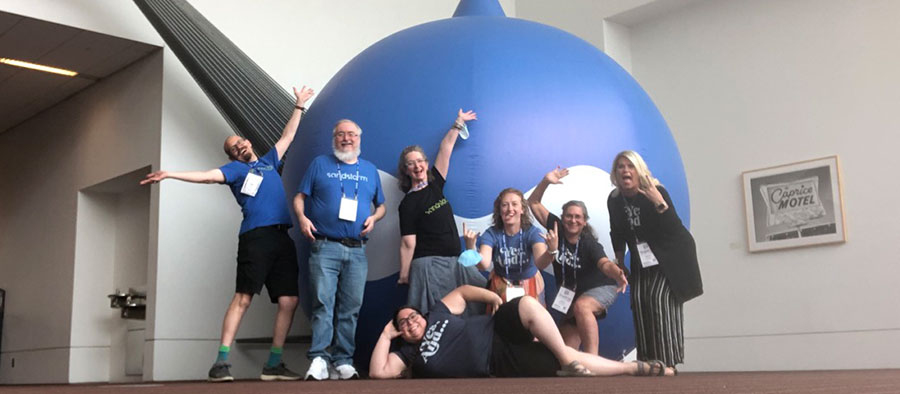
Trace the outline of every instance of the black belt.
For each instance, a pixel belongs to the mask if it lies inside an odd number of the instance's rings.
[[[358,239],[348,238],[334,238],[316,234],[315,237],[316,240],[325,240],[333,242],[339,243],[347,247],[355,248],[360,247],[364,245],[364,241]]]
[[[288,230],[291,226],[292,225],[286,224],[277,224],[275,225],[266,226],[264,227],[269,227],[284,231]]]

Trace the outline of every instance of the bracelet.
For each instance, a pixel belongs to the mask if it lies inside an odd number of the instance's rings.
[[[307,110],[306,107],[295,105],[295,109],[297,109],[301,110],[301,112],[305,114]]]
[[[462,131],[465,126],[465,124],[459,122],[455,122],[453,126],[450,128],[455,129]]]

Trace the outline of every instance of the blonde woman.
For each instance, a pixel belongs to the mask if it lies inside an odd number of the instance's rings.
[[[638,360],[662,360],[669,368],[683,362],[684,355],[682,303],[702,294],[702,285],[693,237],[684,226],[677,214],[667,191],[651,173],[642,157],[634,151],[623,151],[615,157],[610,175],[611,181],[616,188],[608,197],[611,239],[617,260],[623,263],[626,244],[631,254],[631,297],[638,355]]]

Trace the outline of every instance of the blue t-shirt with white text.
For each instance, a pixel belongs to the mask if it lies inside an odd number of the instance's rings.
[[[374,164],[359,158],[356,164],[348,164],[340,161],[333,155],[322,155],[315,158],[310,165],[298,187],[298,191],[306,196],[304,203],[305,214],[312,222],[319,234],[333,238],[343,238],[362,239],[360,235],[366,218],[372,214],[372,203],[376,207],[384,204],[384,197],[378,171]],[[355,197],[358,203],[356,220],[352,222],[339,219],[339,212],[342,195],[351,199]]]
[[[491,226],[480,238],[481,244],[492,246],[492,260],[494,273],[509,280],[524,280],[533,277],[537,272],[532,249],[532,245],[544,241],[540,231],[534,225],[524,229],[511,236],[506,234],[504,230]]]
[[[235,198],[242,209],[243,218],[239,233],[241,234],[258,227],[283,224],[291,225],[291,220],[282,180],[277,171],[280,161],[277,156],[277,150],[273,148],[255,162],[246,163],[239,161],[233,161],[224,165],[220,168],[225,178],[225,182],[230,188]],[[256,195],[252,197],[241,192],[246,176],[251,170],[255,174],[263,176],[263,180],[258,189]]]

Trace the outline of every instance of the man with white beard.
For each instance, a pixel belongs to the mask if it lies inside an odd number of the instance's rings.
[[[358,374],[352,363],[355,346],[355,333],[366,281],[368,265],[365,253],[366,236],[385,214],[384,197],[377,168],[370,162],[359,158],[362,129],[354,122],[346,118],[337,122],[333,130],[333,154],[317,156],[309,166],[299,186],[294,202],[294,208],[298,218],[301,234],[312,242],[309,260],[309,280],[313,295],[312,304],[312,344],[307,355],[312,361],[305,378],[316,380],[357,378]]]

